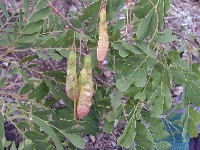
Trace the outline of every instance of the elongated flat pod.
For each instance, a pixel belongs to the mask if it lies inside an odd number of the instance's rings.
[[[92,97],[94,93],[93,85],[93,81],[91,76],[92,74],[90,76],[85,68],[83,68],[80,73],[80,94],[77,107],[77,117],[81,119],[82,119],[89,113],[91,105],[92,105]]]
[[[71,51],[69,55],[67,69],[66,85],[66,90],[67,96],[68,96],[70,100],[74,100],[74,98],[75,96],[77,100],[79,96],[79,95],[78,76],[77,78],[76,67],[76,56],[75,52]]]
[[[99,38],[97,50],[97,59],[100,63],[101,62],[105,59],[109,49],[109,38],[107,28],[106,15],[106,11],[104,7],[100,12],[100,16],[99,29]]]
[[[87,76],[92,77],[92,67],[91,60],[91,56],[89,54],[85,56],[84,59],[84,67],[89,75]]]

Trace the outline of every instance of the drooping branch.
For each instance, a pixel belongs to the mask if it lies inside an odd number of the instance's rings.
[[[66,18],[62,13],[58,11],[52,3],[48,1],[48,6],[59,16],[70,26],[73,30],[78,32],[82,34],[84,34],[83,31],[80,30],[73,26],[73,24],[69,21],[70,20]]]

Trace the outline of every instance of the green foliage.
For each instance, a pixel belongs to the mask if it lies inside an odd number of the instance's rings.
[[[93,97],[94,101],[90,111],[89,115],[82,120],[73,120],[73,102],[70,101],[65,92],[66,72],[66,66],[59,71],[55,66],[51,65],[51,69],[46,68],[42,70],[39,69],[39,61],[52,62],[53,59],[58,62],[65,61],[69,58],[69,52],[76,49],[79,53],[77,53],[77,60],[79,65],[77,67],[78,75],[83,63],[83,59],[81,54],[88,53],[92,56],[92,65],[94,76],[101,74],[102,72],[98,67],[98,63],[96,59],[97,38],[99,33],[98,24],[101,0],[91,1],[92,3],[78,12],[73,12],[73,15],[66,15],[66,18],[72,23],[73,27],[51,9],[46,0],[39,0],[32,4],[28,0],[24,0],[24,8],[18,11],[18,19],[13,23],[10,19],[10,15],[5,6],[4,3],[0,2],[0,7],[7,21],[7,24],[0,23],[2,25],[0,37],[0,46],[6,46],[12,51],[6,51],[5,55],[11,52],[14,53],[20,51],[31,51],[29,56],[26,56],[17,61],[11,61],[6,59],[4,55],[0,55],[0,59],[10,64],[9,71],[0,80],[0,86],[3,90],[9,80],[10,76],[17,74],[23,80],[24,84],[19,90],[18,96],[28,95],[23,102],[17,97],[15,101],[8,104],[1,100],[1,107],[6,106],[8,111],[1,112],[0,119],[1,130],[0,135],[1,140],[0,144],[0,148],[11,147],[14,149],[16,145],[5,140],[4,122],[5,118],[12,121],[23,138],[23,142],[19,145],[19,149],[34,149],[38,150],[43,149],[84,149],[86,142],[81,138],[82,133],[96,135],[99,131],[99,121],[105,112],[107,112],[104,121],[103,132],[107,133],[111,133],[118,121],[117,127],[122,121],[126,121],[125,127],[117,142],[119,146],[132,149],[135,141],[136,145],[135,148],[141,150],[152,150],[157,149],[159,150],[170,149],[171,145],[165,141],[167,137],[177,133],[168,133],[164,121],[170,124],[174,127],[178,125],[183,127],[183,138],[188,133],[190,137],[197,137],[198,131],[196,127],[200,122],[200,113],[196,111],[194,106],[200,106],[199,98],[200,84],[200,76],[199,65],[186,62],[180,58],[180,53],[176,51],[165,51],[161,44],[167,44],[176,40],[176,37],[170,29],[163,30],[164,21],[163,19],[170,7],[170,0],[151,0],[153,1],[140,0],[138,4],[129,10],[134,17],[129,23],[134,25],[135,35],[130,37],[125,35],[122,31],[126,25],[125,19],[118,19],[118,13],[130,18],[126,12],[125,1],[108,0],[106,7],[110,46],[110,50],[106,58],[108,62],[107,69],[114,73],[114,83],[107,88],[103,85],[96,84],[95,93]],[[171,91],[174,84],[183,85],[182,99],[177,106],[173,106]],[[177,122],[171,122],[170,120],[180,108],[184,110],[181,119]],[[53,105],[61,100],[64,103],[58,108]],[[15,122],[15,118],[24,119],[20,122]],[[84,31],[80,33],[74,31],[74,27],[79,30]],[[13,116],[14,109],[20,114]],[[13,96],[11,91],[7,95]],[[98,82],[98,78],[94,80]]]
[[[3,149],[4,148],[3,144],[4,146],[3,140],[5,140],[5,136],[4,125],[4,119],[1,113],[0,118],[0,127],[1,125],[0,132],[0,142],[1,140],[0,145],[0,149]]]
[[[136,129],[136,121],[134,117],[131,118],[131,119],[126,126],[126,127],[123,132],[121,136],[119,138],[117,142],[117,144],[122,146],[123,147],[127,148],[131,147],[131,146],[136,134],[135,127]]]
[[[49,136],[50,134],[50,136],[53,140],[55,144],[57,149],[64,150],[64,149],[61,143],[59,138],[52,128],[45,122],[42,120],[38,118],[33,116],[33,122],[40,126],[44,132],[48,134]]]

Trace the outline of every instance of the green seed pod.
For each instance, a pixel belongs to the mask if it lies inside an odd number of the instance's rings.
[[[89,113],[91,105],[92,105],[92,97],[94,93],[94,84],[92,78],[91,58],[89,55],[87,55],[84,60],[84,68],[81,70],[80,75],[80,82],[79,80],[80,88],[80,94],[77,107],[77,117],[81,119],[82,119]]]
[[[76,55],[72,50],[69,55],[68,62],[67,70],[66,85],[66,90],[67,96],[68,96],[70,100],[74,100],[74,98],[75,96],[77,100],[79,96],[78,80],[78,78],[76,72]]]

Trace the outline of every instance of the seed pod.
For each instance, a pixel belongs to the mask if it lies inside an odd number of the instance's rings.
[[[92,69],[91,60],[91,56],[90,55],[86,55],[84,58],[84,67],[86,70],[89,78],[90,76],[92,79]]]
[[[99,30],[99,38],[97,50],[97,60],[101,63],[106,57],[108,51],[109,45],[109,39],[107,29],[106,14],[106,9],[104,8],[102,8],[100,14]]]
[[[70,100],[74,100],[74,96],[75,96],[77,100],[79,96],[78,80],[78,78],[76,72],[76,55],[72,50],[69,55],[67,70],[66,85],[66,90],[67,96],[68,96]]]
[[[94,93],[93,84],[92,76],[91,59],[89,55],[87,55],[84,60],[84,67],[81,71],[80,74],[80,82],[79,80],[80,88],[80,94],[77,107],[77,117],[81,119],[82,119],[89,113],[91,105],[92,105],[92,97]]]
[[[131,4],[130,0],[126,0],[126,4],[129,8],[130,6],[130,2]]]

